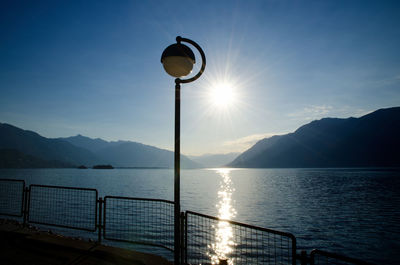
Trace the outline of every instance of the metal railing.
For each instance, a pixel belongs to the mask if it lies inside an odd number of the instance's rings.
[[[0,179],[0,214],[9,216],[22,217],[23,215],[25,182],[22,180],[4,179]]]
[[[172,201],[155,199],[109,196],[98,198],[98,191],[94,189],[40,185],[31,185],[26,189],[24,180],[0,179],[0,215],[23,218],[24,224],[32,223],[93,232],[97,230],[99,243],[103,239],[114,241],[126,242],[164,248],[169,253],[174,252],[174,205]],[[302,250],[301,255],[297,254],[296,239],[292,234],[259,227],[206,215],[190,211],[181,214],[181,248],[182,264],[279,264],[296,265],[296,261],[302,264],[318,265],[343,264],[370,265],[371,263],[320,250],[312,250],[309,256]]]
[[[222,220],[218,218],[190,211],[186,211],[186,218],[185,227],[186,232],[185,239],[186,252],[185,259],[186,264],[206,264],[212,261],[214,265],[223,262],[230,264],[289,264],[296,265],[296,239],[292,234],[259,227],[228,220]]]
[[[73,229],[91,231],[96,231],[97,225],[97,207],[98,193],[96,189],[79,188],[55,186],[37,185],[30,185],[29,189],[28,212],[27,222],[31,223],[54,226]]]
[[[174,244],[174,205],[173,201],[155,199],[137,198],[110,196],[104,197],[104,238],[110,240],[134,243],[160,247],[164,248],[173,252]]]

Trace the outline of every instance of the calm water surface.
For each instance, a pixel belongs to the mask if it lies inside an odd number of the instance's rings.
[[[314,248],[335,252],[379,263],[392,264],[400,264],[400,192],[400,170],[345,169],[204,169],[202,170],[183,170],[181,174],[181,192],[182,208],[224,218],[291,233],[296,236],[299,250],[310,250]],[[173,170],[161,169],[116,169],[112,170],[44,169],[21,169],[17,170],[0,170],[0,178],[24,179],[27,184],[40,184],[95,188],[101,197],[107,195],[154,198],[173,200]],[[220,223],[216,235],[216,241],[213,246],[214,250],[211,260],[229,254],[234,244],[231,230],[227,223]]]

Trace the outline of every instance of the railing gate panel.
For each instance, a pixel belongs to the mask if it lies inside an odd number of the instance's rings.
[[[174,203],[171,201],[154,199],[106,196],[104,199],[104,238],[108,240],[120,241],[153,246],[160,247],[173,251],[174,247]]]
[[[34,185],[30,185],[28,209],[28,222],[32,223],[55,226],[90,231],[96,231],[97,225],[97,205],[98,193],[96,189],[77,188],[57,186]]]
[[[10,216],[21,217],[23,216],[24,196],[25,183],[23,180],[5,179],[0,179],[0,215],[5,215]]]
[[[186,249],[185,262],[188,264],[233,264],[237,265],[242,264],[281,264],[296,265],[296,238],[291,234],[258,227],[227,220],[222,220],[218,218],[188,211],[186,213],[186,230],[185,241]]]

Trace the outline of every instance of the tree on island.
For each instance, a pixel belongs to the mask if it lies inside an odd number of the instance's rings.
[[[115,168],[111,165],[97,165],[93,166],[93,169],[113,169]]]

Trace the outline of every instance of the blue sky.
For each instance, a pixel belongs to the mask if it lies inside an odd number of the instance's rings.
[[[270,135],[291,132],[311,120],[326,117],[357,117],[376,109],[400,105],[400,4],[396,1],[189,1],[154,1],[1,1],[0,9],[0,121],[38,132],[45,137],[62,137],[80,134],[94,138],[98,137],[108,140],[130,140],[173,150],[174,116],[174,81],[164,71],[160,62],[160,56],[165,47],[173,43],[178,35],[194,40],[201,45],[207,56],[207,66],[204,74],[198,81],[182,86],[182,150],[184,154],[224,153],[234,151],[243,151],[257,140]],[[233,87],[234,99],[227,107],[215,106],[209,93],[222,81]]]

